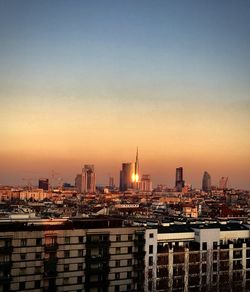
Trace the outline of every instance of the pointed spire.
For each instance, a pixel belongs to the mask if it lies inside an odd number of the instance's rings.
[[[135,173],[138,177],[139,173],[139,162],[138,151],[138,147],[137,145],[136,156],[135,169]]]

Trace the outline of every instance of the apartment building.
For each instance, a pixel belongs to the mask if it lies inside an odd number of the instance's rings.
[[[97,291],[108,291],[112,292],[125,291],[143,291],[145,262],[145,228],[139,227],[125,227],[121,219],[86,219],[82,220],[53,220],[49,221],[41,220],[11,223],[11,222],[0,223],[0,291]]]
[[[161,292],[170,291],[250,291],[250,245],[249,226],[235,223],[228,223],[224,224],[191,224],[162,226],[158,227],[157,236],[157,268],[156,277],[152,279],[153,285],[145,282],[145,291],[157,291]],[[150,287],[156,287],[156,290],[151,290]]]

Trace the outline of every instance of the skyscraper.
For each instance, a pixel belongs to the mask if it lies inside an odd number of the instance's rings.
[[[176,190],[180,192],[184,186],[185,185],[185,181],[183,179],[183,169],[182,167],[178,167],[177,169],[176,167],[176,177],[175,186]]]
[[[204,192],[208,192],[211,191],[211,178],[210,174],[206,171],[205,171],[203,176],[202,183],[202,189]]]
[[[109,188],[114,188],[115,186],[114,182],[114,178],[115,177],[111,176],[109,178]]]
[[[96,178],[94,170],[94,165],[84,165],[84,167],[82,170],[82,188],[81,192],[84,193],[94,193],[96,190]]]
[[[136,155],[136,159],[135,163],[123,163],[122,165],[122,169],[120,172],[120,189],[121,191],[125,191],[130,188],[139,190],[139,165],[138,150],[138,146],[137,148]]]
[[[133,182],[137,183],[138,181],[139,183],[139,163],[138,152],[138,148],[137,146],[136,157],[135,166],[133,178]]]
[[[82,189],[82,174],[77,174],[75,180],[75,185],[77,192],[77,193],[81,193]]]
[[[125,191],[133,187],[133,179],[134,175],[135,165],[134,163],[123,163],[122,165],[122,169],[120,172],[120,189],[121,191]]]
[[[49,188],[49,180],[46,178],[41,178],[40,180],[39,178],[38,187],[39,189],[48,190]]]
[[[152,183],[151,176],[149,174],[146,174],[142,175],[139,185],[140,191],[145,192],[151,192],[152,190]]]

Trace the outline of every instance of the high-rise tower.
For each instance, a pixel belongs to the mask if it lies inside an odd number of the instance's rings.
[[[96,179],[94,169],[94,165],[84,165],[84,167],[82,170],[82,193],[94,193],[96,190]]]
[[[206,171],[205,171],[203,176],[202,183],[202,189],[204,192],[208,192],[211,191],[211,178],[210,174]]]
[[[122,165],[122,169],[120,172],[120,189],[121,191],[125,191],[131,188],[133,188],[133,181],[135,165],[134,163],[123,163]]]
[[[183,179],[183,169],[182,167],[178,167],[177,169],[176,167],[176,177],[175,186],[176,190],[180,192],[184,186],[185,185],[185,181]]]
[[[134,168],[133,177],[132,179],[134,183],[138,183],[139,181],[139,163],[138,152],[138,148],[137,146],[136,157],[135,166]]]

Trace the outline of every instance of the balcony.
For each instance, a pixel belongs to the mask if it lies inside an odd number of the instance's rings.
[[[6,246],[1,246],[0,249],[0,254],[9,254],[13,252],[13,246],[8,245]]]
[[[110,268],[111,267],[102,265],[98,266],[91,266],[87,265],[85,271],[86,275],[97,274],[103,274],[108,273],[110,272]]]
[[[138,252],[133,252],[133,256],[136,258],[144,258],[146,253],[145,251],[136,251]]]
[[[109,281],[105,279],[102,280],[91,282],[87,280],[85,282],[85,289],[96,288],[107,288],[109,285]]]
[[[136,271],[140,271],[144,270],[145,266],[145,264],[143,263],[139,263],[134,265],[133,266],[134,270]]]
[[[57,276],[57,258],[52,258],[54,259],[45,259],[44,262],[44,277],[49,278],[53,278]]]
[[[48,271],[44,272],[44,278],[53,278],[57,277],[57,271]]]
[[[11,281],[11,275],[9,274],[2,274],[4,275],[0,275],[0,283],[6,283]]]
[[[54,242],[56,243],[45,244],[44,247],[45,252],[56,252],[58,248],[58,243]]]
[[[98,255],[88,255],[87,253],[86,257],[86,261],[88,262],[95,263],[109,261],[110,258],[110,254]]]
[[[1,271],[6,270],[10,270],[12,265],[12,262],[8,261],[4,262],[0,262],[0,269]]]
[[[142,239],[135,239],[134,241],[134,245],[137,246],[144,246],[145,244],[145,239],[144,238]]]

